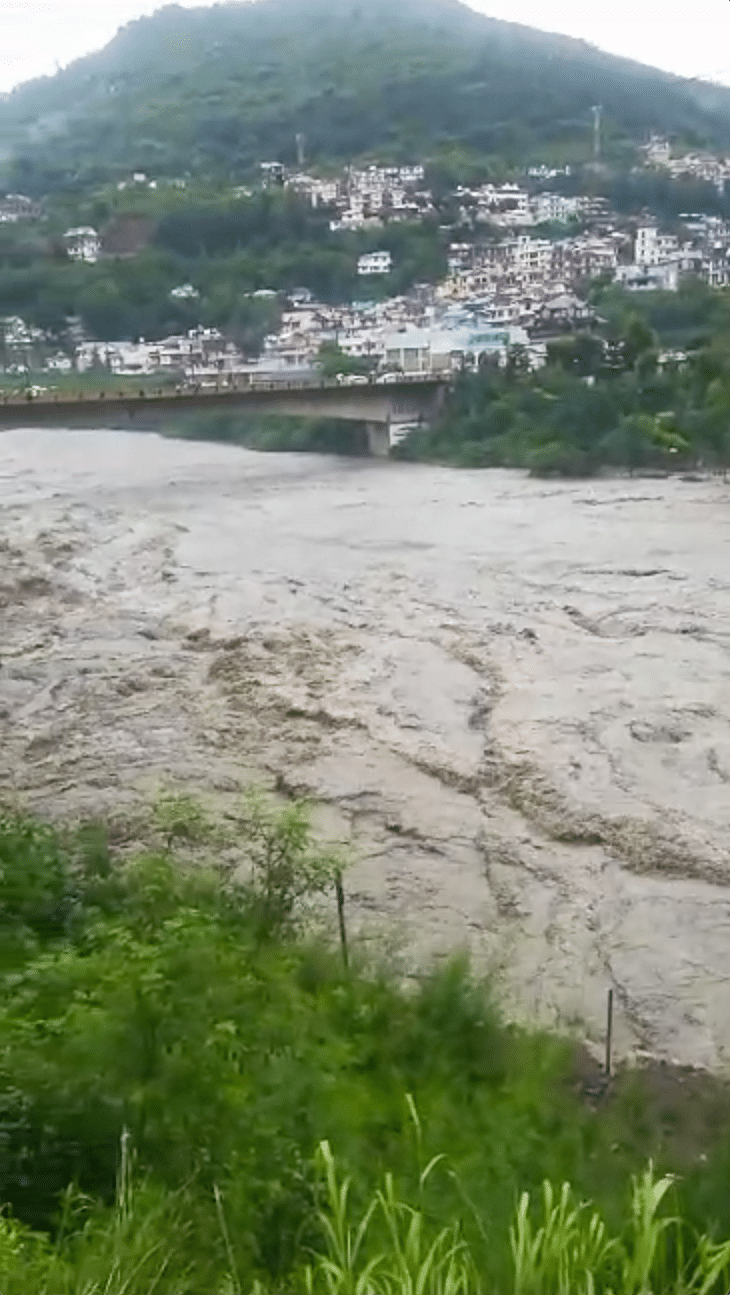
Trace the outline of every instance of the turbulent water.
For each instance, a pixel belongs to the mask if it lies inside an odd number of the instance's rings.
[[[110,811],[121,822],[162,785],[203,789],[223,802],[251,779],[314,798],[322,829],[349,842],[348,917],[364,937],[400,948],[409,967],[460,947],[495,975],[514,1011],[575,1025],[597,1042],[602,1034],[607,986],[615,989],[618,1047],[716,1067],[726,1062],[730,1039],[730,486],[707,480],[631,480],[549,485],[506,473],[279,455],[119,432],[28,431],[0,436],[0,793],[59,816]]]

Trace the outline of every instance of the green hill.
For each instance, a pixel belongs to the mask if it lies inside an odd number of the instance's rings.
[[[158,174],[211,173],[240,175],[255,162],[268,158],[293,159],[297,131],[305,134],[309,158],[344,158],[372,150],[405,157],[459,144],[480,153],[523,158],[555,142],[589,141],[591,105],[602,103],[611,138],[640,138],[652,129],[691,140],[730,145],[730,89],[691,82],[601,52],[585,43],[485,17],[451,0],[259,0],[192,9],[169,6],[124,27],[104,49],[81,59],[54,76],[25,84],[0,101],[0,152],[16,156],[15,179],[29,189],[47,187],[68,173],[92,180],[135,168]]]

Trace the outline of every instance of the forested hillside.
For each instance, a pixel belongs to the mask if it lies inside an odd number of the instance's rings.
[[[159,173],[209,172],[239,175],[262,158],[294,159],[296,133],[304,133],[309,157],[342,158],[376,150],[403,157],[461,146],[514,160],[556,143],[588,146],[592,104],[603,104],[609,140],[637,139],[653,128],[689,140],[730,144],[730,90],[693,83],[600,52],[584,43],[484,17],[454,0],[368,0],[367,4],[354,0],[261,0],[194,9],[169,6],[122,29],[106,48],[76,62],[56,75],[23,85],[0,102],[0,129],[16,162],[12,179],[25,190],[46,191],[71,173],[90,182],[133,167]]]

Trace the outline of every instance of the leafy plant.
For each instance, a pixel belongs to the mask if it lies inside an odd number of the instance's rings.
[[[250,871],[245,887],[251,913],[260,935],[270,939],[282,939],[293,931],[297,924],[299,904],[332,889],[337,875],[342,869],[342,860],[334,850],[323,848],[315,843],[307,808],[303,802],[295,801],[281,809],[275,808],[255,792],[249,792],[238,812],[230,817],[235,826],[238,841]]]
[[[349,1203],[350,1181],[339,1178],[335,1161],[328,1143],[323,1141],[318,1148],[318,1162],[326,1187],[326,1204],[320,1209],[319,1217],[326,1248],[305,1270],[304,1281],[308,1295],[474,1295],[480,1290],[475,1268],[456,1223],[436,1230],[425,1217],[422,1209],[413,1207],[397,1197],[393,1176],[389,1172],[357,1221],[351,1218]],[[429,1163],[419,1176],[419,1189],[423,1188],[441,1159],[440,1155]],[[377,1231],[381,1234],[373,1252],[368,1258],[368,1243]]]

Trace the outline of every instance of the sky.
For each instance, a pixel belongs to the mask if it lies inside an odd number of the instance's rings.
[[[730,85],[730,0],[500,0],[498,0],[469,0],[472,7],[494,16],[582,38],[609,51],[632,57],[690,78],[701,75]],[[160,0],[0,0],[0,92],[34,76],[44,75],[109,41],[120,25],[162,6]],[[202,0],[177,0],[188,7]]]

